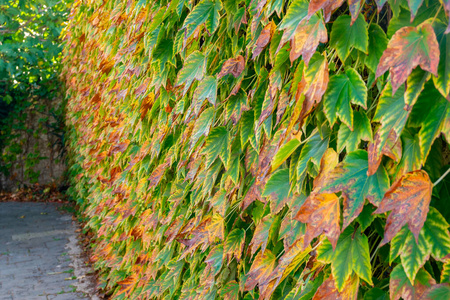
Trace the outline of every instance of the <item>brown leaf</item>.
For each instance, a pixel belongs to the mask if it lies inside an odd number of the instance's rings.
[[[259,200],[265,203],[267,202],[261,197],[262,191],[266,184],[271,170],[271,163],[273,158],[279,147],[276,142],[277,141],[272,141],[272,144],[266,143],[263,147],[259,155],[258,165],[258,169],[256,173],[255,180],[253,184],[248,191],[243,200],[241,206],[244,211],[250,204],[256,200]]]
[[[308,17],[310,17],[315,13],[322,8],[324,13],[324,19],[326,23],[330,20],[331,14],[343,4],[344,0],[311,0],[308,10]]]
[[[401,158],[402,148],[401,141],[394,130],[391,130],[389,133],[388,138],[383,148],[380,153],[376,150],[380,148],[381,141],[380,136],[379,130],[374,137],[374,141],[369,143],[368,150],[368,160],[369,162],[368,167],[368,176],[371,176],[376,173],[381,162],[382,156],[383,155],[387,156],[394,160],[398,162]]]
[[[327,31],[323,22],[321,18],[316,18],[308,20],[304,20],[297,28],[291,40],[290,61],[292,62],[302,55],[302,59],[304,60],[306,65],[308,66],[310,60],[313,55],[318,47],[319,43],[326,43],[328,40]]]
[[[130,139],[129,141],[128,139],[124,141],[111,147],[111,148],[108,155],[110,156],[116,153],[123,152],[125,151],[130,143]]]
[[[361,10],[363,1],[361,0],[348,0],[349,12],[350,10],[351,18],[351,26],[355,22],[358,17]]]
[[[281,120],[288,105],[290,100],[290,95],[284,90],[283,90],[280,95],[280,99],[279,99],[277,107],[276,120],[276,124],[278,124]]]
[[[252,59],[255,59],[263,50],[269,43],[276,28],[276,26],[274,22],[270,21],[264,28],[261,32],[255,44],[255,49],[254,47]]]
[[[249,246],[251,247],[251,253],[253,256],[255,252],[261,247],[261,252],[263,253],[265,252],[269,236],[269,233],[271,225],[272,224],[274,219],[272,215],[268,215],[266,216],[260,220],[255,229],[252,240],[251,241]]]
[[[147,89],[148,86],[150,82],[150,78],[146,78],[142,83],[134,92],[135,96],[139,96],[143,94]]]
[[[321,285],[317,290],[312,299],[313,300],[356,300],[358,296],[359,278],[357,275],[354,274],[345,281],[343,290],[340,294],[334,283],[334,280],[332,275],[326,280]]]
[[[219,79],[226,75],[231,74],[236,78],[242,73],[245,67],[245,63],[243,55],[239,55],[235,58],[231,58],[226,61],[225,61],[220,72],[217,76]]]
[[[150,183],[149,184],[149,188],[151,188],[159,184],[160,181],[165,172],[165,171],[169,165],[168,163],[164,162],[154,169],[149,179]]]
[[[401,229],[407,223],[409,228],[414,235],[417,243],[420,230],[421,230],[426,219],[429,208],[433,185],[429,178],[428,174],[422,170],[410,172],[405,174],[395,183],[391,187],[386,193],[379,206],[373,214],[379,214],[391,211],[387,219],[384,238],[381,244],[383,245],[391,240]]]
[[[437,71],[440,52],[438,43],[433,29],[430,23],[425,22],[416,27],[404,27],[400,29],[394,34],[389,42],[387,47],[382,56],[376,72],[376,79],[390,69],[392,89],[394,95],[397,90],[407,79],[414,68],[420,65],[422,69],[431,73],[437,76]]]

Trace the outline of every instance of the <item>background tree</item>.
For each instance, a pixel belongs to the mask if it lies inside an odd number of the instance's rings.
[[[2,154],[0,162],[0,172],[8,174],[11,167],[24,152],[24,143],[23,139],[26,134],[40,134],[49,131],[58,137],[58,147],[62,150],[63,136],[63,104],[61,94],[62,84],[58,78],[61,69],[60,56],[62,46],[59,38],[63,24],[67,16],[70,1],[40,0],[0,0],[0,150]],[[28,153],[22,162],[26,167],[27,177],[33,181],[37,180],[38,174],[31,168],[42,158],[37,150],[33,153]],[[38,124],[26,124],[30,113],[39,115]]]

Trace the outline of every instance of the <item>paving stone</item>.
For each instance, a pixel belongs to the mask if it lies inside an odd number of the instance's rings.
[[[70,215],[59,212],[56,204],[7,202],[0,204],[0,300],[45,300],[49,299],[62,300],[83,300],[90,299],[79,292],[74,292],[72,273],[71,260],[67,253],[66,245],[69,241],[69,236],[74,235],[76,228],[72,223],[72,219]]]

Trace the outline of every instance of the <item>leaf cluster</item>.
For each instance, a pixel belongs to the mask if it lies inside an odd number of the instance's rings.
[[[84,209],[88,226],[95,234],[92,257],[103,276],[102,287],[116,299],[401,299],[448,299],[450,290],[449,181],[447,175],[450,131],[450,53],[448,1],[375,1],[277,0],[123,1],[106,0],[74,3],[65,35],[64,74],[70,100],[68,105],[73,183],[71,193]]]

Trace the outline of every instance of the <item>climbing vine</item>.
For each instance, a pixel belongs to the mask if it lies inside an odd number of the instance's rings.
[[[117,299],[450,299],[450,203],[448,167],[450,128],[450,70],[449,1],[383,0],[372,1],[289,0],[139,0],[76,1],[65,33],[64,74],[69,96],[67,123],[70,131],[71,172],[73,185],[70,192],[84,210],[88,228],[95,233],[92,258],[101,275],[103,289]]]

